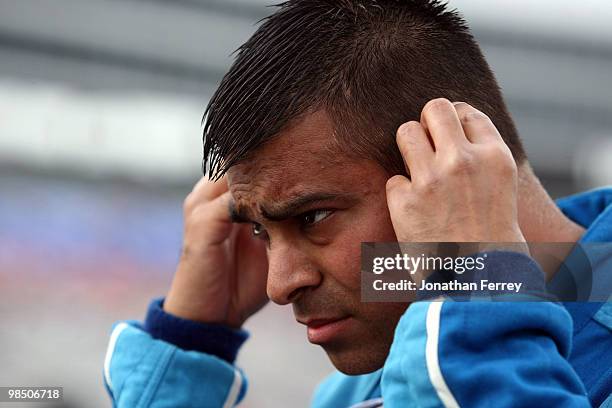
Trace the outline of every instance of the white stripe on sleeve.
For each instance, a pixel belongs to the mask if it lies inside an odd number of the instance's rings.
[[[234,369],[234,379],[229,391],[228,395],[223,408],[229,408],[234,407],[237,401],[242,385],[242,378],[238,369]]]
[[[114,329],[112,333],[110,338],[109,343],[105,357],[104,366],[104,374],[106,382],[112,393],[113,389],[110,374],[110,367],[112,356],[113,355],[117,340],[122,331],[128,327],[128,324],[123,322],[118,324]]]
[[[427,336],[425,353],[427,368],[430,380],[439,398],[446,408],[460,408],[458,404],[447,385],[442,374],[438,357],[440,322],[440,318],[443,302],[441,301],[435,301],[430,303],[427,314],[426,323],[426,328]]]

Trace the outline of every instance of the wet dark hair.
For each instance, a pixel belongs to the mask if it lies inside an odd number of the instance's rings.
[[[525,153],[494,76],[464,20],[455,10],[448,10],[445,4],[436,0],[292,0],[281,4],[275,13],[266,18],[251,38],[237,50],[237,57],[210,101],[204,115],[204,172],[215,180],[293,122],[316,110],[324,109],[333,122],[337,145],[359,156],[377,161],[391,174],[405,174],[403,161],[395,144],[395,132],[403,122],[419,119],[422,108],[429,100],[440,97],[466,102],[489,115],[519,163],[525,159]]]

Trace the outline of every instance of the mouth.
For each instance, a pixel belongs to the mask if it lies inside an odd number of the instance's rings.
[[[321,344],[328,343],[343,334],[349,327],[352,320],[349,315],[344,317],[334,318],[324,318],[308,319],[304,321],[299,320],[297,321],[307,326],[307,334],[309,342],[316,344]]]

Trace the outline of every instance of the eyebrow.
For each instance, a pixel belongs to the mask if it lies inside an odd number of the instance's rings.
[[[249,217],[246,212],[244,207],[237,207],[235,201],[232,199],[229,204],[229,209],[230,218],[233,223],[246,223],[251,222]]]
[[[285,202],[275,203],[266,207],[262,206],[260,211],[265,219],[272,221],[281,221],[298,215],[302,213],[306,207],[327,201],[335,200],[356,201],[357,197],[353,194],[320,192],[315,192],[299,195]],[[230,204],[230,215],[233,222],[243,223],[251,221],[245,208],[238,206],[232,201]]]

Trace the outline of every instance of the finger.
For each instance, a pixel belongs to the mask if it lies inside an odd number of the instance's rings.
[[[386,185],[386,189],[387,205],[392,215],[395,214],[395,211],[402,202],[402,197],[409,191],[411,183],[407,177],[400,175],[395,175],[387,180]]]
[[[212,200],[194,208],[185,219],[185,234],[190,236],[198,241],[202,245],[217,245],[222,243],[229,237],[232,232],[234,224],[231,221],[229,209],[229,205],[231,198],[231,192],[226,192]]]
[[[231,222],[230,209],[230,204],[232,197],[230,192],[226,191],[206,204],[206,212],[205,216],[209,217],[210,215],[211,219],[224,221]]]
[[[457,102],[453,104],[463,128],[465,135],[470,142],[475,144],[491,142],[492,141],[502,141],[501,136],[496,128],[488,116],[465,102]]]
[[[397,132],[396,141],[401,154],[404,160],[407,172],[413,180],[429,170],[429,168],[434,158],[435,153],[428,136],[419,122],[413,121],[404,123],[400,126]]]
[[[456,111],[451,102],[443,98],[438,98],[428,102],[423,109],[421,115],[421,123],[431,136],[436,151],[447,151],[462,145],[468,142],[465,135]]]
[[[208,201],[213,199],[228,191],[227,178],[224,176],[217,181],[213,182],[204,176],[195,186],[192,192],[195,200],[204,200]]]

